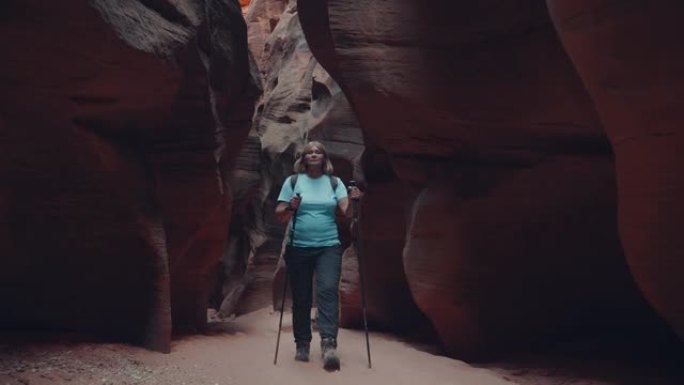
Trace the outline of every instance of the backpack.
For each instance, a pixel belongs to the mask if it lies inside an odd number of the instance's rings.
[[[337,187],[339,183],[339,181],[338,177],[331,175],[330,176],[330,182],[333,192],[336,192]],[[290,178],[290,182],[293,192],[298,178],[298,174],[292,174]]]

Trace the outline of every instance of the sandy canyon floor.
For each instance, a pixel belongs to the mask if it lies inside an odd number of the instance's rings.
[[[273,364],[279,313],[263,308],[227,322],[211,322],[209,334],[184,337],[174,340],[171,354],[161,354],[121,344],[81,342],[65,337],[33,342],[0,342],[0,385],[46,385],[50,384],[97,385],[126,385],[149,384],[188,385],[266,385],[336,384],[411,385],[421,384],[482,385],[518,384],[529,385],[638,385],[672,385],[684,383],[683,378],[672,369],[665,370],[657,365],[635,365],[624,362],[599,361],[552,357],[537,357],[475,367],[461,361],[434,355],[391,336],[379,333],[371,333],[372,370],[368,368],[364,332],[341,329],[338,350],[342,364],[341,371],[329,373],[323,370],[316,338],[312,346],[312,361],[308,363],[295,362],[289,313],[285,317],[277,366]]]

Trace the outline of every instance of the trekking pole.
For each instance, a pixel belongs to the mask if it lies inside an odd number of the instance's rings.
[[[277,365],[277,361],[279,348],[279,344],[282,327],[282,323],[288,282],[288,272],[286,267],[285,271],[284,282],[280,312],[280,316],[279,323],[276,346],[275,350],[274,365]],[[296,216],[297,210],[294,210],[292,217],[292,228],[289,235],[289,241],[291,247],[293,244],[294,235],[296,220]],[[299,193],[295,194],[299,197]]]
[[[365,286],[363,270],[363,261],[361,253],[358,218],[359,208],[358,209],[359,198],[351,199],[352,203],[352,223],[354,234],[354,247],[357,255],[359,276],[361,292],[362,311],[365,334],[369,369],[372,368],[371,361],[371,357],[369,339],[369,335],[367,323],[365,292]],[[349,184],[352,187],[356,187],[356,180],[351,180]]]
[[[282,294],[282,299],[280,311],[280,316],[278,330],[276,346],[275,350],[274,365],[277,365],[277,361],[279,348],[279,344],[281,332],[285,301],[288,283],[287,271],[285,271],[283,291]]]

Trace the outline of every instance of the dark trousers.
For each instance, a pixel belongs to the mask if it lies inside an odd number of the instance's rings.
[[[312,283],[314,272],[316,277],[316,301],[318,312],[317,322],[321,338],[337,338],[339,318],[339,286],[341,271],[341,245],[326,247],[300,247],[288,246],[284,257],[291,284],[293,304],[292,308],[293,316],[293,332],[296,343],[312,341],[311,322],[312,295],[313,289]]]

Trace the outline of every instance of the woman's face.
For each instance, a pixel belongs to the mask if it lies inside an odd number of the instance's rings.
[[[317,166],[321,167],[325,158],[325,154],[318,148],[314,146],[310,149],[304,153],[304,158],[306,166]]]

